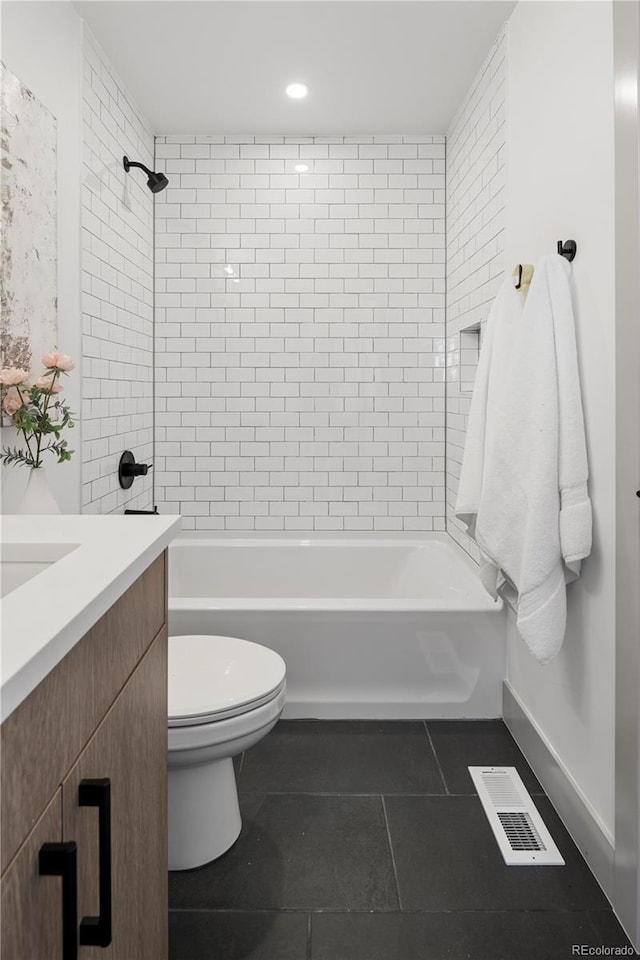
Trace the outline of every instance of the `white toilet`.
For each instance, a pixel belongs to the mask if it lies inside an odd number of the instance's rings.
[[[232,846],[242,829],[232,758],[254,745],[274,727],[284,707],[286,690],[286,665],[276,652],[257,644],[231,637],[198,635],[170,637],[168,660],[168,792],[169,818],[169,870],[184,870],[199,866],[220,856]]]

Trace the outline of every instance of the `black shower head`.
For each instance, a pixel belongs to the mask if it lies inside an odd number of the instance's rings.
[[[149,173],[147,185],[153,194],[157,193],[165,189],[168,184],[168,180],[164,173],[160,172]]]
[[[152,171],[142,163],[131,161],[125,156],[123,158],[123,165],[126,172],[129,172],[131,167],[137,167],[144,170],[148,178],[147,185],[151,192],[155,194],[163,190],[168,184],[168,180],[164,173]]]

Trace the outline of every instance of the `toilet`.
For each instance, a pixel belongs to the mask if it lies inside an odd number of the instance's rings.
[[[283,710],[286,693],[286,664],[278,654],[262,645],[227,636],[194,635],[169,637],[168,670],[168,796],[169,818],[169,870],[184,870],[194,868],[217,858],[230,848],[240,834],[241,826],[233,758],[257,743],[273,728]]]

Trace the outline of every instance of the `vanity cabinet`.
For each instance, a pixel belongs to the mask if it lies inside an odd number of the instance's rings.
[[[62,922],[60,894],[57,884],[45,880],[38,874],[39,852],[44,843],[62,841],[62,793],[59,788],[2,879],[0,913],[2,918],[0,955],[3,959],[40,960],[62,960]]]
[[[1,728],[3,776],[0,793],[2,826],[2,926],[0,946],[1,960],[163,960],[167,955],[167,809],[166,802],[167,708],[166,557],[160,556],[5,721]],[[57,875],[40,875],[42,851],[55,850],[47,844],[60,844],[70,870],[75,861],[75,886]]]

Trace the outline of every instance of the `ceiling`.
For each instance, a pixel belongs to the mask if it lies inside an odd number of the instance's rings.
[[[272,134],[300,136],[418,133],[444,133],[500,28],[515,6],[515,0],[236,0],[79,0],[74,4],[96,36],[157,135],[184,134]],[[303,80],[311,90],[303,101],[288,100],[283,88],[293,80]]]

